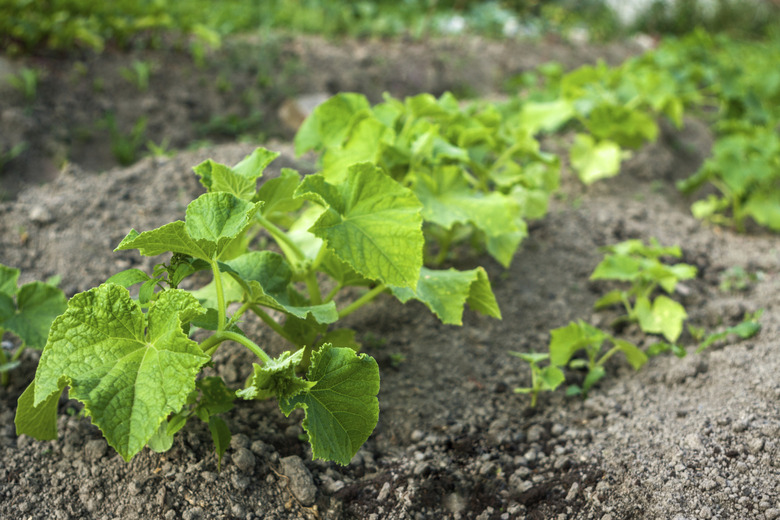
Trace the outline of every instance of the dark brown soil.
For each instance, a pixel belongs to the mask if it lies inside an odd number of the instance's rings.
[[[207,427],[196,422],[187,425],[167,454],[144,451],[125,464],[71,401],[60,402],[59,441],[39,442],[13,432],[16,399],[33,376],[38,353],[28,352],[8,388],[0,389],[0,518],[12,518],[355,519],[735,519],[774,520],[780,517],[780,355],[777,293],[780,287],[778,238],[758,230],[746,235],[704,225],[690,216],[687,202],[675,190],[672,182],[693,172],[708,153],[712,140],[706,127],[691,120],[681,132],[666,127],[659,141],[634,154],[618,178],[585,189],[565,170],[563,188],[553,199],[548,217],[532,224],[530,235],[508,270],[483,257],[461,256],[456,267],[483,265],[488,270],[503,314],[502,322],[467,312],[463,327],[444,326],[420,304],[403,305],[388,296],[348,317],[347,325],[357,330],[367,352],[378,359],[382,376],[380,425],[348,467],[312,460],[297,417],[283,418],[274,402],[241,403],[225,417],[235,437],[218,473]],[[111,251],[131,227],[144,231],[183,217],[185,205],[202,191],[190,168],[207,157],[232,165],[253,150],[255,144],[229,144],[143,160],[128,168],[103,171],[97,142],[76,155],[75,117],[89,121],[97,113],[86,99],[43,86],[36,104],[59,108],[65,130],[46,132],[47,110],[37,108],[24,136],[31,143],[64,145],[70,164],[44,184],[31,187],[29,178],[18,181],[14,199],[0,203],[0,263],[22,268],[24,281],[60,274],[67,295],[90,288],[128,266],[149,269],[155,260]],[[693,324],[713,330],[739,322],[745,312],[765,308],[760,335],[744,342],[721,342],[699,356],[654,358],[637,374],[618,358],[608,365],[608,375],[587,400],[567,398],[560,393],[542,396],[537,410],[512,389],[530,384],[527,369],[507,351],[544,350],[551,329],[580,318],[605,327],[613,316],[591,310],[604,287],[587,279],[599,260],[598,247],[622,240],[655,237],[665,244],[680,244],[685,260],[701,270],[681,296]],[[484,95],[499,90],[501,77],[553,57],[569,64],[599,56],[604,49],[584,49],[555,44],[508,46],[476,40],[433,42],[345,42],[338,45],[308,38],[281,41],[281,49],[296,56],[310,84],[291,80],[290,93],[343,89],[400,95],[469,87]],[[164,115],[148,111],[162,122],[154,141],[169,135],[179,147],[190,141],[200,102],[224,111],[231,101],[214,99],[213,85],[198,91],[200,69],[169,56],[159,74],[172,76],[136,97],[108,69],[117,70],[134,58],[110,54],[88,59],[88,70],[137,102],[146,95]],[[252,360],[248,351],[227,346],[216,355],[214,371],[237,386],[248,376]],[[724,271],[734,265],[764,275],[742,292],[723,292],[718,287]],[[311,158],[293,159],[290,144],[278,140],[266,146],[284,153],[270,170],[288,166],[311,172]],[[9,164],[2,182],[18,177],[33,160],[52,160],[46,149]],[[285,346],[263,327],[248,328],[255,341],[274,352]],[[568,135],[544,143],[548,149],[565,150]],[[167,108],[178,95],[198,100],[190,113],[186,102]],[[120,95],[129,117],[145,113]],[[620,334],[635,341],[645,341],[631,326]],[[25,114],[25,108],[15,105],[2,110]],[[56,61],[64,72],[74,65]]]

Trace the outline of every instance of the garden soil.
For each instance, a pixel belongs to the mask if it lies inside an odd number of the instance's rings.
[[[108,447],[97,429],[79,414],[80,405],[63,397],[59,407],[59,440],[43,442],[15,434],[13,423],[17,397],[32,378],[39,353],[26,352],[8,387],[0,390],[0,518],[27,519],[538,519],[719,519],[774,520],[780,518],[780,268],[780,243],[775,236],[756,228],[743,234],[703,224],[690,216],[689,202],[674,189],[674,182],[694,172],[709,152],[712,138],[706,126],[692,119],[680,130],[664,126],[658,141],[636,152],[616,178],[583,188],[564,164],[562,190],[551,200],[549,215],[530,224],[529,236],[507,270],[485,256],[462,251],[452,265],[461,269],[483,264],[489,273],[504,319],[497,320],[466,311],[462,327],[443,325],[419,303],[401,304],[387,295],[348,317],[346,325],[356,330],[366,352],[379,360],[381,379],[379,425],[348,467],[312,460],[297,413],[285,419],[274,402],[241,402],[224,417],[235,435],[219,469],[206,425],[190,422],[166,454],[144,450],[127,464]],[[143,160],[129,167],[101,170],[73,159],[46,182],[21,180],[12,198],[0,203],[0,262],[22,269],[22,282],[59,275],[68,296],[93,287],[117,271],[135,266],[149,271],[155,261],[130,252],[111,252],[130,229],[148,230],[184,216],[185,206],[203,190],[190,168],[207,158],[233,165],[254,149],[255,144],[232,143]],[[508,352],[546,350],[550,330],[578,319],[607,328],[617,314],[593,311],[593,303],[612,286],[587,280],[600,258],[599,247],[631,238],[652,238],[683,249],[683,260],[698,267],[700,276],[681,285],[676,295],[688,309],[690,323],[713,332],[740,322],[745,313],[764,308],[761,333],[750,339],[720,341],[699,355],[687,332],[682,339],[689,351],[688,357],[659,356],[635,373],[623,359],[610,359],[606,376],[586,400],[565,397],[562,391],[541,396],[537,409],[513,389],[530,384],[528,368]],[[244,349],[226,344],[217,353],[212,371],[236,387],[250,374],[252,355]],[[283,153],[268,169],[271,177],[283,166],[313,172],[313,157],[294,158],[289,142],[271,141],[265,146]],[[257,323],[246,323],[248,333],[270,352],[279,353],[286,345]],[[743,289],[722,290],[724,273],[736,266],[756,275]],[[562,135],[544,141],[546,149],[564,151],[572,136]],[[630,326],[615,333],[646,347],[648,340]],[[583,59],[582,48],[569,46],[570,53]],[[375,74],[389,84],[398,76]],[[407,88],[433,89],[426,83]]]

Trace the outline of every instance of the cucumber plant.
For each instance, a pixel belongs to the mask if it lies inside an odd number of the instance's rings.
[[[296,154],[312,150],[321,152],[321,174],[329,181],[341,181],[351,164],[368,161],[380,167],[394,179],[410,189],[422,203],[422,214],[428,239],[426,251],[428,265],[439,265],[448,257],[454,244],[466,241],[479,245],[504,266],[508,266],[521,241],[527,234],[526,219],[539,218],[546,213],[549,194],[558,188],[560,164],[556,156],[542,152],[537,141],[520,125],[508,119],[494,104],[474,105],[463,108],[452,94],[447,93],[437,99],[428,93],[399,100],[386,95],[384,102],[371,107],[364,95],[343,92],[320,104],[303,123],[295,138]]]
[[[354,164],[341,182],[331,182],[322,175],[303,176],[290,169],[256,187],[266,167],[278,154],[260,148],[232,168],[209,160],[194,168],[208,192],[188,204],[185,219],[143,233],[132,229],[115,249],[139,251],[144,257],[171,254],[170,259],[157,265],[150,275],[135,268],[117,274],[103,285],[72,297],[65,312],[54,321],[34,381],[20,397],[16,419],[17,431],[41,439],[56,438],[56,409],[60,394],[67,386],[115,450],[127,461],[147,445],[160,451],[171,447],[173,435],[193,416],[208,422],[219,457],[229,442],[229,430],[219,415],[229,410],[234,399],[276,399],[285,415],[300,407],[305,413],[303,424],[315,457],[347,464],[372,432],[378,420],[379,371],[371,356],[357,353],[353,331],[331,327],[342,318],[386,291],[403,300],[419,299],[446,323],[460,323],[464,305],[499,319],[500,313],[484,269],[435,271],[422,266],[423,243],[421,205],[413,193],[369,163]],[[223,342],[234,340],[259,358],[245,387],[234,391],[218,379],[197,377]],[[273,359],[240,329],[241,318],[250,311],[292,344],[290,349]],[[211,283],[192,291],[179,288],[182,281],[202,269],[211,273]],[[277,243],[278,251],[253,249],[254,239],[263,230]],[[337,296],[350,285],[368,288],[354,301],[343,303]],[[195,342],[190,332],[203,330],[207,338]],[[284,314],[284,322],[274,321],[268,309]],[[139,284],[137,300],[131,297],[128,287]]]

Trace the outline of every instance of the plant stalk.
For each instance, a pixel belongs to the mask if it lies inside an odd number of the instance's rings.
[[[352,313],[375,298],[388,288],[383,284],[380,284],[367,292],[359,298],[344,308],[339,313],[339,319],[341,319]]]

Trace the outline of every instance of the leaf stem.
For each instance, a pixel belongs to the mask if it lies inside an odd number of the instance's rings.
[[[352,313],[375,298],[387,289],[386,285],[380,284],[375,287],[364,294],[359,298],[344,308],[339,313],[339,319],[341,319]]]
[[[256,217],[258,221],[271,235],[284,251],[288,250],[293,253],[295,257],[291,263],[294,265],[299,263],[306,259],[306,257],[302,250],[294,243],[284,231],[261,215],[257,215]]]
[[[616,353],[620,351],[620,347],[616,345],[617,346],[614,346],[601,357],[596,364],[598,366],[603,366],[609,358],[613,356]]]
[[[261,308],[256,304],[250,305],[250,308],[258,317],[275,332],[290,343],[297,346],[297,343],[284,329],[281,325],[272,318]]]
[[[226,307],[221,275],[218,264],[216,260],[212,260],[210,263],[212,268],[217,296],[218,310],[218,331],[224,331],[226,322]]]
[[[333,300],[333,299],[344,286],[340,283],[338,283],[325,297],[323,301],[323,303],[327,303]]]
[[[251,308],[252,304],[249,302],[245,302],[231,317],[225,328],[228,329],[233,326],[244,313]]]
[[[264,364],[270,361],[271,357],[267,354],[256,344],[248,338],[237,333],[229,331],[218,331],[212,336],[201,343],[201,347],[204,352],[211,356],[219,344],[228,340],[242,344],[255,354]]]

